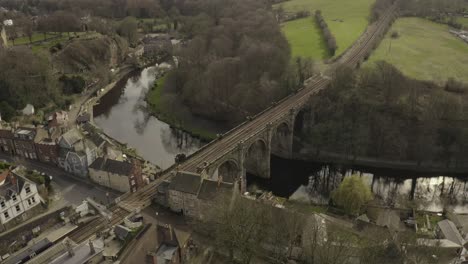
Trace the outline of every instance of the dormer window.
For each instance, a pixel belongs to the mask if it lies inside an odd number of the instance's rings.
[[[15,203],[17,201],[17,197],[14,193],[12,196],[12,199]]]
[[[6,206],[5,201],[1,200],[3,201],[0,201],[0,207],[3,208]]]
[[[32,193],[31,192],[31,190],[29,185],[25,187],[26,194]]]

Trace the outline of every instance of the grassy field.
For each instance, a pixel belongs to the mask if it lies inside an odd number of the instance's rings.
[[[274,6],[276,8],[281,4],[286,12],[294,12],[304,10],[309,10],[313,16],[316,9],[320,9],[324,17],[337,41],[338,47],[336,55],[340,54],[348,48],[356,40],[365,29],[368,23],[368,19],[371,6],[375,0],[355,0],[351,1],[347,0],[291,0]],[[321,33],[314,23],[313,17],[306,19],[301,19],[297,21],[290,21],[283,24],[283,31],[290,42],[293,55],[307,56],[317,59],[323,59],[328,56],[323,43],[323,39]]]
[[[436,23],[420,18],[401,18],[396,21],[387,35],[378,48],[371,56],[364,66],[369,67],[376,61],[384,60],[394,65],[405,74],[416,79],[427,80],[435,80],[441,82],[445,82],[448,78],[452,77],[468,83],[468,44],[448,32],[448,26]],[[401,36],[396,39],[391,39],[390,34],[395,31]]]
[[[282,29],[291,46],[292,52],[293,57],[299,56],[323,59],[329,57],[329,53],[326,47],[325,42],[322,36],[319,28],[310,16],[309,18],[304,18],[288,22],[282,25]]]

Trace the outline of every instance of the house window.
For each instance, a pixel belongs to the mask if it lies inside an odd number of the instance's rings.
[[[15,206],[16,212],[20,212],[21,210],[20,206],[18,205]]]
[[[4,217],[7,219],[10,217],[8,212],[4,212]]]
[[[34,196],[31,198],[32,202],[33,203],[37,202],[36,201]]]
[[[29,206],[33,205],[32,204],[32,203],[31,199],[28,199],[27,201]]]
[[[28,195],[31,191],[30,186],[26,186],[25,189],[25,190]]]
[[[4,208],[6,206],[5,201],[2,200],[0,203],[1,208]]]
[[[12,195],[12,199],[15,203],[17,200],[17,199],[16,195]]]

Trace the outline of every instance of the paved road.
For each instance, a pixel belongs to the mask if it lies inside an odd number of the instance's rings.
[[[119,193],[104,188],[84,180],[79,180],[68,173],[56,167],[29,160],[22,159],[17,157],[13,157],[0,153],[0,159],[20,165],[22,165],[29,169],[33,169],[44,173],[53,177],[52,185],[53,189],[52,200],[52,204],[54,207],[65,204],[68,205],[77,205],[79,204],[88,197],[95,199],[99,203],[107,204],[107,200],[106,193],[109,193],[109,199],[114,199],[119,196]]]

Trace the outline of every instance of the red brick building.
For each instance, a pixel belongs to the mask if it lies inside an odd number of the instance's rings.
[[[42,162],[47,163],[58,164],[59,152],[59,147],[57,143],[58,136],[53,136],[46,130],[42,128],[38,128],[34,141],[37,155],[38,159]]]

